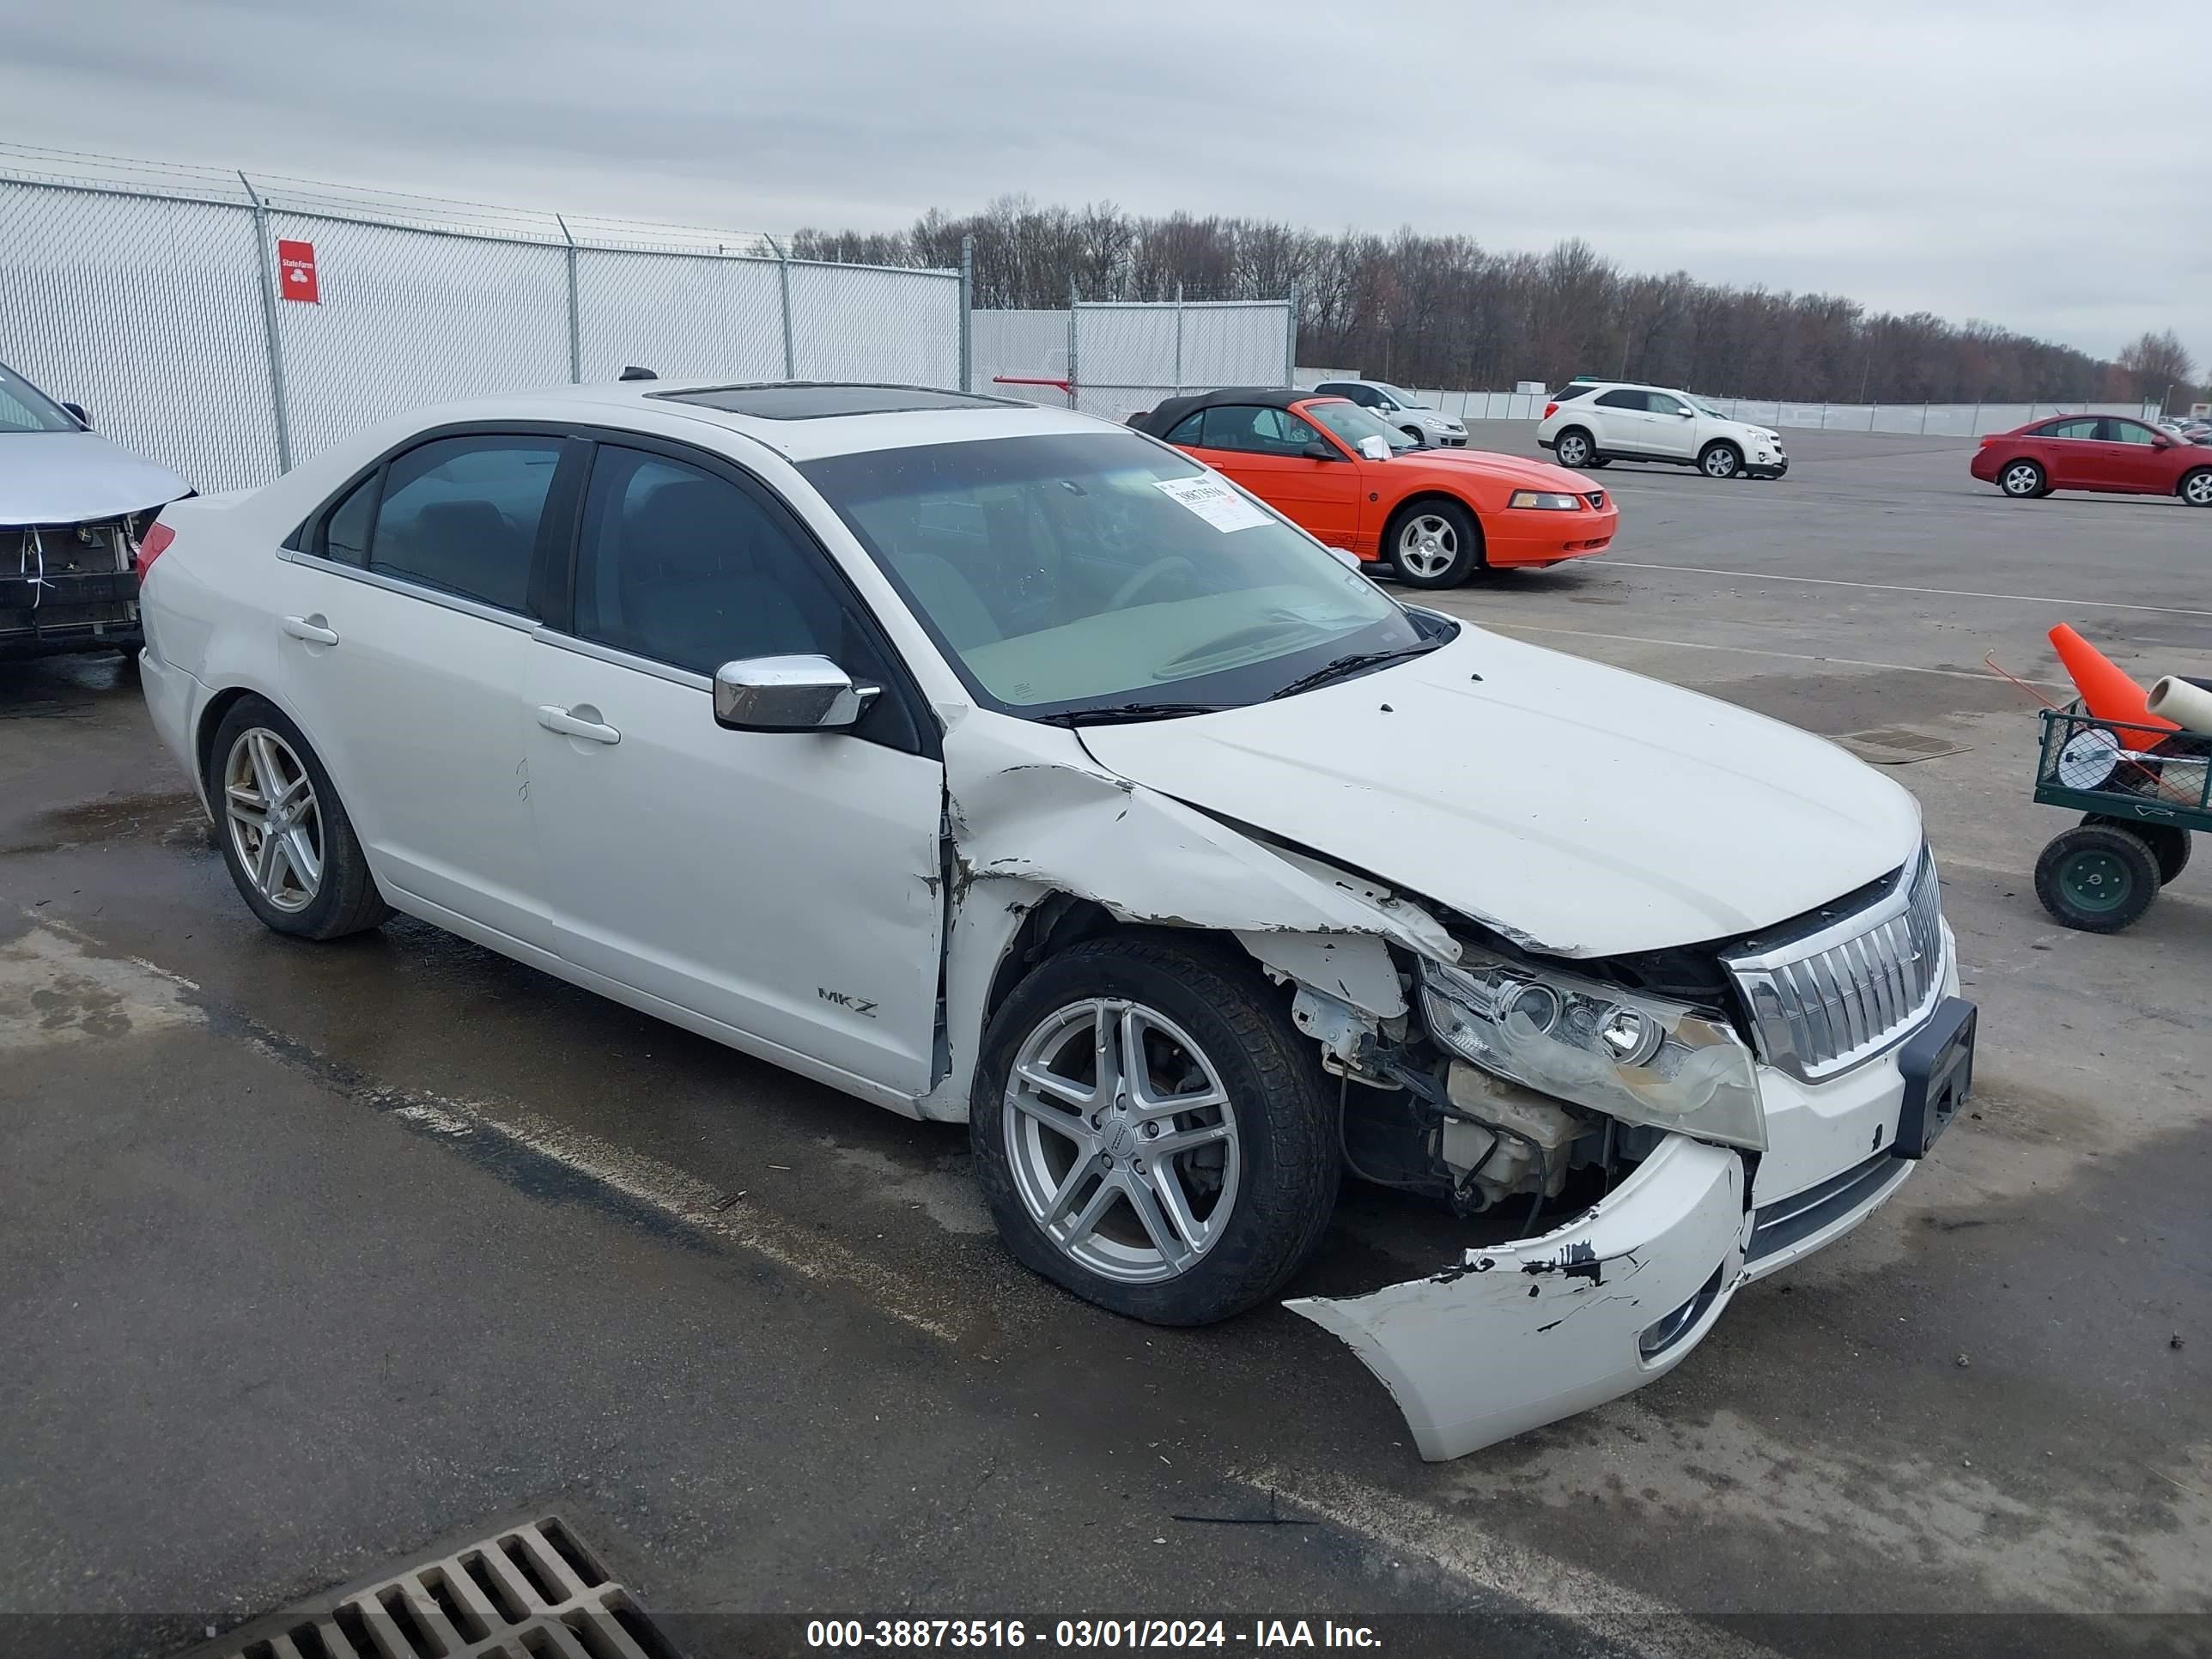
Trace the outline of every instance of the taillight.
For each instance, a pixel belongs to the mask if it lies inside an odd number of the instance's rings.
[[[1556,402],[1550,402],[1547,404],[1542,418],[1548,419],[1557,413],[1559,404]]]
[[[154,562],[173,541],[174,532],[173,528],[158,521],[150,526],[138,544],[136,568],[139,580],[143,584]]]

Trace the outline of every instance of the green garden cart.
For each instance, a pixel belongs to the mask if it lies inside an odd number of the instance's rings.
[[[2081,823],[2055,836],[2044,848],[2034,870],[2037,897],[2057,920],[2072,928],[2109,934],[2130,926],[2147,911],[2161,887],[2179,876],[2190,860],[2192,832],[2212,833],[2212,737],[2090,715],[2078,702],[2063,709],[2045,709],[2034,797],[2037,803],[2082,811]]]

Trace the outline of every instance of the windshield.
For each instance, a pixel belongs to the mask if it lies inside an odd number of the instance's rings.
[[[1347,401],[1304,403],[1298,411],[1327,428],[1356,451],[1361,438],[1380,436],[1389,443],[1393,453],[1402,453],[1421,447],[1419,442],[1363,407]]]
[[[884,450],[826,458],[801,468],[927,626],[975,696],[998,710],[1034,718],[1153,704],[1223,708],[1262,701],[1346,653],[1419,647],[1425,637],[1394,601],[1322,547],[1206,469],[1138,434],[1106,432],[1047,434]]]
[[[1711,404],[1702,399],[1689,397],[1686,394],[1676,394],[1683,397],[1692,407],[1709,417],[1717,419],[1732,421],[1736,417],[1724,413]]]
[[[1419,395],[1387,383],[1373,382],[1374,386],[1402,407],[1418,409],[1430,407]]]
[[[77,424],[60,407],[8,368],[0,364],[0,433],[78,431]]]

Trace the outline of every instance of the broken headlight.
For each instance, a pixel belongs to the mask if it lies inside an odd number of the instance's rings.
[[[1761,1150],[1766,1142],[1753,1054],[1725,1021],[1680,1004],[1470,951],[1455,968],[1425,960],[1420,964],[1422,1006],[1431,1035],[1444,1048],[1513,1082],[1618,1119]]]

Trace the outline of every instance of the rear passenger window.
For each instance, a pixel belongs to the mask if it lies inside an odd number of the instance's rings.
[[[1165,441],[1174,445],[1195,447],[1201,444],[1200,430],[1205,411],[1200,410],[1186,416],[1168,434]]]
[[[2100,421],[2095,417],[2081,417],[2058,422],[2046,428],[2044,436],[2084,441],[2096,441],[2100,435]]]
[[[324,557],[357,567],[366,562],[369,530],[381,475],[380,471],[362,482],[332,510],[325,521],[320,552]]]
[[[1650,407],[1646,394],[1640,391],[1617,389],[1602,393],[1595,401],[1597,405],[1645,412]]]
[[[368,552],[369,569],[501,609],[528,614],[527,596],[540,520],[562,449],[559,439],[492,436],[441,439],[409,452],[389,464]]]

